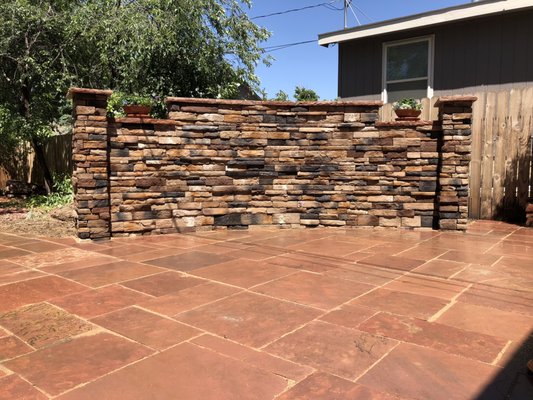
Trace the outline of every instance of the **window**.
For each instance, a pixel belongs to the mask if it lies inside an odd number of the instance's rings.
[[[433,84],[432,80],[433,76],[433,44],[434,38],[431,36],[407,40],[384,43],[383,50],[383,88],[382,99],[385,103],[392,102],[408,97],[419,99],[426,97],[432,98],[433,92]]]

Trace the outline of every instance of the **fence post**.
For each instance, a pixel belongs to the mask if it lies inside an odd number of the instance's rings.
[[[477,98],[473,96],[450,96],[437,99],[436,105],[439,109],[439,121],[442,126],[441,164],[438,179],[437,199],[439,228],[445,230],[456,230],[465,231],[467,227],[469,186],[469,166],[471,153],[472,115],[472,107]]]
[[[73,100],[73,107],[75,120],[72,140],[73,162],[73,177],[75,209],[77,213],[77,221],[76,226],[79,238],[84,239],[103,239],[110,238],[111,234],[110,202],[109,195],[109,166],[108,123],[106,115],[107,101],[113,91],[107,90],[102,90],[71,88],[67,96]]]

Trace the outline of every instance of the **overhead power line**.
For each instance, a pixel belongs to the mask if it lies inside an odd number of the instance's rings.
[[[324,7],[331,10],[341,11],[342,9],[343,8],[338,8],[332,5],[335,3],[339,1],[340,0],[333,0],[335,1],[326,2],[314,5],[282,11],[264,15],[262,15],[250,18],[252,20],[263,18],[291,13],[305,10],[320,7]]]
[[[275,51],[284,49],[290,47],[306,44],[312,43],[316,43],[317,42],[316,38],[315,40],[311,40],[286,44],[279,45],[275,46],[271,46],[263,48],[264,52],[267,53]]]

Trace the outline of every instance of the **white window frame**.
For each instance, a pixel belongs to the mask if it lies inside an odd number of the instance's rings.
[[[426,36],[418,37],[408,39],[385,42],[383,43],[382,60],[382,92],[381,97],[384,104],[388,102],[387,84],[392,83],[397,83],[415,81],[427,79],[428,83],[427,92],[427,97],[431,99],[434,93],[433,85],[434,73],[434,45],[435,39],[434,35],[430,35]],[[409,79],[389,81],[387,79],[387,64],[388,48],[394,46],[412,43],[416,43],[417,42],[428,42],[428,73],[426,77],[422,77]]]

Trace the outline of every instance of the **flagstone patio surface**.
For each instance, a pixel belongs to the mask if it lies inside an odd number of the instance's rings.
[[[529,398],[533,386],[522,361],[530,357],[533,326],[533,230],[497,222],[473,222],[466,234],[423,231],[349,229],[217,231],[149,237],[115,239],[105,242],[79,243],[72,239],[54,239],[0,234],[0,399],[154,399],[205,400],[278,399],[420,399],[425,400]]]

